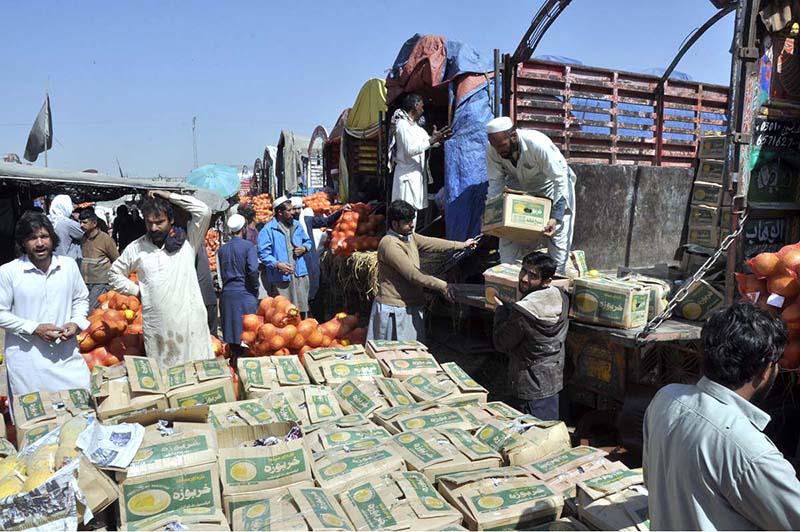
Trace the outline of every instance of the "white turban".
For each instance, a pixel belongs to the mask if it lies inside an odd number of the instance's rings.
[[[288,197],[284,196],[283,196],[276,198],[273,202],[273,210],[277,209],[278,206],[291,201]]]
[[[227,225],[231,232],[237,232],[243,228],[246,222],[244,217],[239,214],[235,214],[230,216],[227,222]]]
[[[303,205],[303,198],[299,196],[293,196],[291,199],[291,204],[293,208],[302,207]]]
[[[508,131],[514,127],[512,120],[508,117],[498,117],[488,122],[486,126],[486,133],[490,134]]]

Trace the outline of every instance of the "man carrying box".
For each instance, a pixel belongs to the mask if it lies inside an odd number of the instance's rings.
[[[512,394],[524,412],[546,421],[559,419],[559,393],[563,388],[563,371],[568,323],[569,299],[563,291],[550,285],[557,266],[550,256],[540,252],[534,252],[524,257],[519,276],[519,290],[524,295],[521,301],[499,300],[495,314],[493,332],[494,345],[497,350],[508,355],[509,361],[508,383]]]
[[[489,140],[487,155],[488,199],[501,195],[505,188],[520,190],[527,194],[549,198],[553,203],[550,218],[543,233],[548,239],[548,253],[556,263],[556,273],[564,275],[572,243],[575,209],[575,185],[576,177],[560,151],[546,135],[536,130],[517,130],[509,117],[500,117],[490,121],[486,127]],[[499,246],[501,263],[514,263],[537,246],[537,242],[524,245],[501,238]]]

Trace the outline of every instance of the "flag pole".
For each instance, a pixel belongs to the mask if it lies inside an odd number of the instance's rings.
[[[50,112],[49,105],[47,105],[49,98],[49,77],[48,77],[46,89],[45,115],[45,125],[46,129],[45,136],[44,147],[45,167],[48,168],[47,142],[48,138],[47,137],[48,134],[52,135],[52,133],[49,129],[50,120],[49,113]]]

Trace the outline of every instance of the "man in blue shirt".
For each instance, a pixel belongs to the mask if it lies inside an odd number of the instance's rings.
[[[644,421],[644,446],[643,461],[644,479],[649,491],[650,530],[800,530],[800,483],[792,466],[763,432],[770,419],[769,415],[756,406],[769,393],[778,371],[778,364],[787,341],[787,328],[783,320],[747,302],[739,302],[712,315],[702,330],[704,375],[696,385],[671,384],[661,389],[648,407]]]
[[[261,229],[258,238],[258,258],[265,268],[262,281],[270,296],[283,295],[293,302],[304,318],[309,309],[308,299],[309,283],[308,271],[304,257],[311,249],[313,244],[300,222],[294,219],[290,199],[283,196],[273,202],[274,218]]]

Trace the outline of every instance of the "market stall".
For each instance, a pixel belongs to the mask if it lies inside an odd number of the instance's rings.
[[[281,134],[277,146],[277,151],[275,161],[276,188],[273,197],[288,193],[294,193],[307,187],[304,171],[307,165],[309,142],[309,138],[299,136],[290,131],[283,130]]]

